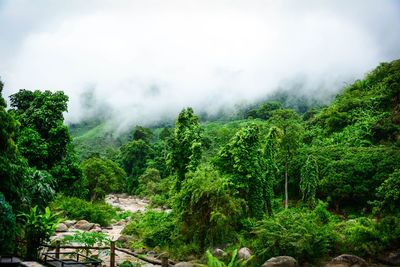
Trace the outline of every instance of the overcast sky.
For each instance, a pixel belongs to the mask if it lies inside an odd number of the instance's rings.
[[[83,107],[79,97],[85,92],[92,92],[97,106],[113,115],[122,127],[132,124],[143,124],[168,116],[175,117],[183,107],[191,106],[198,110],[205,109],[211,112],[244,101],[253,101],[278,88],[300,79],[304,82],[303,91],[322,93],[337,90],[353,79],[361,77],[381,62],[400,58],[400,0],[321,1],[287,1],[181,0],[120,0],[71,0],[65,1],[43,0],[0,0],[0,76],[5,85],[4,97],[21,89],[64,90],[70,97],[69,112],[66,116],[68,122],[75,122],[93,111]]]

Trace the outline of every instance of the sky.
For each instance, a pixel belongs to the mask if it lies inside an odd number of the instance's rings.
[[[356,79],[361,78],[380,63],[400,58],[400,0],[311,1],[225,0],[71,0],[65,1],[43,0],[0,0],[0,76],[5,85],[3,96],[7,97],[21,89],[63,91],[70,97],[69,111],[65,116],[67,123],[76,122],[102,112],[110,115],[121,129],[137,124],[146,125],[163,119],[176,117],[181,109],[191,105],[196,111],[216,112],[221,109],[229,109],[238,104],[253,102],[280,88],[289,88],[300,80],[303,86],[296,88],[311,96],[323,97],[339,90]],[[90,101],[86,100],[81,96],[91,96]]]

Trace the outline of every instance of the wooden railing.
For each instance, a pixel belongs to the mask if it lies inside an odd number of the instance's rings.
[[[60,242],[58,239],[55,246],[48,245],[44,245],[42,246],[54,249],[55,249],[56,257],[57,258],[59,258],[60,253],[60,249],[82,249],[105,250],[110,250],[110,267],[115,267],[115,251],[119,251],[138,258],[143,261],[153,264],[157,265],[161,265],[163,267],[171,267],[176,264],[174,262],[169,260],[167,256],[163,255],[160,260],[149,258],[141,254],[124,249],[116,247],[115,245],[115,241],[110,241],[110,247],[106,246],[91,246],[93,247],[85,246],[74,246],[70,245],[62,246],[61,247]]]

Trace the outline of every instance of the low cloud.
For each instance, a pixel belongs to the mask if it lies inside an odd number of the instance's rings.
[[[116,123],[121,130],[136,124],[148,125],[165,118],[174,118],[182,108],[189,106],[212,113],[239,103],[255,101],[278,88],[289,88],[300,80],[305,93],[323,97],[337,91],[347,83],[362,76],[381,62],[393,60],[400,57],[400,5],[398,1],[374,1],[370,0],[348,1],[240,1],[230,0],[212,1],[160,0],[138,1],[48,1],[11,0],[0,2],[0,74],[4,83],[6,97],[20,89],[63,90],[70,96],[69,111],[66,115],[67,122],[77,122],[84,118],[98,114],[108,114]],[[82,95],[91,92],[91,107],[82,103]]]

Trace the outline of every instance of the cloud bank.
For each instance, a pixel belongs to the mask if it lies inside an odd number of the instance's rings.
[[[138,124],[147,125],[152,122],[175,117],[182,108],[189,106],[212,113],[222,108],[231,107],[238,103],[254,101],[283,86],[288,86],[300,78],[303,83],[302,89],[307,93],[323,96],[337,90],[348,82],[361,77],[381,62],[400,58],[400,4],[397,0],[319,1],[292,1],[180,0],[113,1],[109,0],[62,1],[40,0],[36,1],[22,0],[0,1],[0,75],[5,85],[5,97],[21,89],[62,90],[70,96],[69,111],[66,115],[67,122],[76,122],[95,113],[108,113],[122,129],[127,126]],[[83,103],[82,96],[90,94],[92,104]]]

